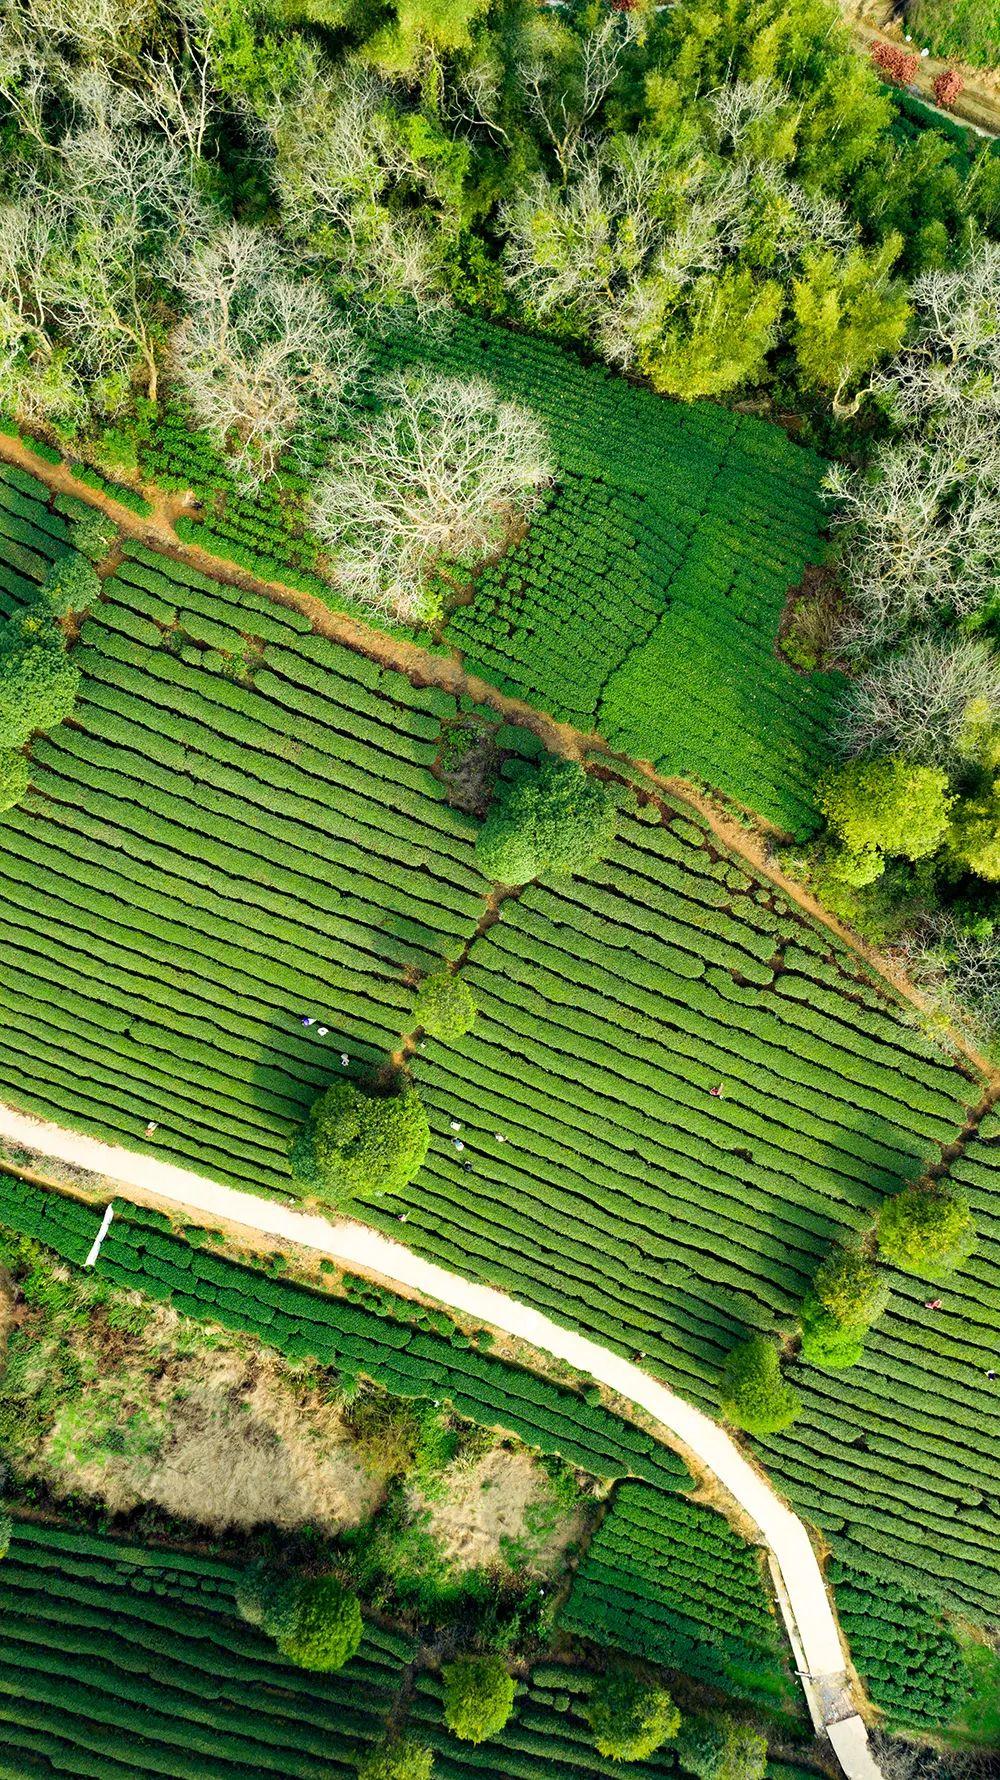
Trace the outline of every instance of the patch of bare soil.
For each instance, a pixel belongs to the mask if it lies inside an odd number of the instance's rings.
[[[457,1570],[503,1570],[545,1577],[558,1569],[568,1549],[578,1540],[583,1526],[582,1511],[564,1506],[544,1470],[525,1452],[511,1452],[499,1446],[467,1463],[460,1461],[445,1472],[442,1485],[429,1500],[417,1490],[410,1490],[410,1507],[423,1516],[423,1523],[445,1560]]]
[[[161,1308],[148,1332],[139,1337],[114,1332],[98,1345],[98,1365],[57,1420],[36,1467],[60,1491],[94,1496],[117,1514],[147,1503],[213,1530],[271,1525],[287,1529],[308,1523],[330,1533],[362,1523],[374,1513],[383,1495],[383,1482],[361,1462],[337,1407],[284,1373],[276,1356],[220,1345],[171,1351],[178,1318]]]

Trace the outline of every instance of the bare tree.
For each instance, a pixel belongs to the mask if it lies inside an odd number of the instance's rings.
[[[909,292],[916,311],[917,324],[914,337],[892,365],[873,378],[873,387],[888,397],[899,416],[910,422],[932,413],[971,409],[1000,419],[1000,243],[982,239],[959,266],[933,271],[916,279]]]
[[[528,109],[548,138],[564,181],[570,177],[584,135],[599,113],[623,67],[626,52],[639,33],[640,22],[636,13],[607,10],[574,46],[574,57],[566,63],[535,61],[521,65],[518,70]]]
[[[272,108],[267,119],[275,154],[273,174],[287,231],[298,241],[340,261],[352,285],[378,301],[392,301],[403,295],[418,298],[424,305],[442,300],[438,275],[440,246],[429,218],[392,211],[388,201],[394,186],[416,171],[395,124],[391,89],[372,72],[352,63],[334,71],[315,54],[301,68],[298,92]]]
[[[353,335],[335,320],[320,286],[291,277],[272,238],[235,222],[175,260],[175,278],[188,310],[171,341],[171,362],[194,417],[230,455],[237,475],[250,486],[259,485],[274,469],[282,454],[295,446],[300,447],[333,417],[348,379],[357,373],[361,355]]]
[[[918,639],[863,673],[849,685],[835,719],[835,737],[843,753],[850,755],[871,752],[902,753],[926,763],[952,765],[963,754],[963,741],[971,721],[1000,724],[1000,662],[986,642],[965,636],[945,642],[929,637]]]
[[[365,603],[410,620],[422,614],[427,575],[445,559],[472,562],[500,542],[514,514],[532,511],[551,476],[543,428],[532,412],[499,399],[489,383],[433,376],[415,379],[398,373],[383,384],[383,409],[335,451],[313,494],[311,517],[317,533],[332,548],[335,570],[345,588]]]
[[[823,480],[827,495],[838,504],[831,523],[848,532],[842,572],[855,611],[845,630],[844,645],[863,656],[891,646],[906,631],[925,624],[944,611],[967,617],[996,591],[1000,533],[1000,429],[973,414],[957,412],[946,415],[933,434],[881,448],[869,475],[834,465]]]

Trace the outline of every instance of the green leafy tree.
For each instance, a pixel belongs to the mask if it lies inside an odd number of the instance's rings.
[[[681,1769],[701,1780],[765,1780],[768,1748],[766,1737],[752,1725],[726,1715],[699,1714],[685,1719],[678,1734],[677,1754]]]
[[[9,1550],[13,1534],[13,1522],[11,1516],[5,1510],[0,1510],[0,1560],[6,1556]]]
[[[809,257],[803,275],[793,286],[794,329],[792,338],[802,386],[830,391],[835,408],[841,410],[846,394],[880,359],[895,351],[902,341],[910,315],[904,287],[892,284],[889,276],[902,246],[901,236],[892,233],[873,253],[856,247],[840,259],[830,250]]]
[[[80,670],[67,654],[61,636],[51,625],[40,621],[35,632],[29,628],[30,622],[9,620],[0,633],[0,751],[20,749],[35,731],[51,729],[67,717],[75,705],[80,683]]]
[[[382,1744],[360,1759],[358,1766],[358,1780],[430,1780],[434,1770],[434,1757],[432,1749],[411,1737]]]
[[[267,1592],[263,1604],[262,1629],[274,1639],[281,1654],[289,1661],[306,1670],[328,1672],[341,1669],[358,1650],[364,1632],[359,1600],[331,1574],[317,1577],[293,1577]]]
[[[549,758],[536,770],[520,767],[510,779],[501,780],[476,842],[477,861],[486,876],[499,883],[521,884],[547,871],[562,874],[582,871],[606,854],[617,832],[617,813],[612,796],[600,782],[589,777],[577,763]]]
[[[724,1416],[736,1426],[750,1433],[762,1435],[782,1430],[793,1422],[800,1407],[796,1392],[782,1379],[779,1353],[776,1345],[763,1336],[756,1334],[737,1344],[728,1356],[721,1380],[720,1403]]]
[[[477,1010],[473,995],[460,975],[454,972],[442,971],[426,978],[418,988],[413,1011],[414,1023],[430,1035],[452,1043],[464,1036],[474,1024]]]
[[[880,1210],[878,1225],[879,1250],[883,1259],[903,1271],[931,1281],[945,1280],[972,1253],[976,1242],[976,1230],[971,1210],[964,1199],[943,1189],[923,1187],[908,1190],[886,1199]]]
[[[657,390],[684,400],[723,395],[745,384],[762,380],[767,354],[775,343],[782,304],[782,288],[774,281],[759,282],[748,269],[728,268],[718,275],[704,275],[696,279],[682,306],[674,306],[677,288],[669,282],[667,288],[672,300],[660,318],[645,325],[639,363]]]
[[[442,1669],[445,1722],[455,1735],[463,1740],[478,1744],[497,1734],[505,1726],[513,1708],[516,1684],[499,1656],[462,1657]]]
[[[112,520],[98,509],[85,509],[74,513],[72,524],[72,542],[76,551],[80,552],[93,563],[102,561],[109,553],[117,535],[117,528]]]
[[[90,560],[83,554],[73,552],[56,559],[49,566],[42,585],[43,598],[54,616],[61,617],[72,612],[87,611],[100,594],[100,581]]]
[[[953,799],[948,795],[948,778],[943,769],[913,763],[900,756],[853,760],[827,777],[820,787],[820,807],[843,849],[834,865],[847,883],[864,884],[881,875],[886,856],[901,856],[913,862],[934,852],[945,839]]]
[[[803,1357],[810,1362],[831,1370],[844,1369],[857,1363],[862,1354],[864,1337],[888,1304],[889,1287],[877,1270],[857,1249],[835,1250],[821,1266],[803,1304],[801,1319]]]
[[[340,1080],[327,1089],[314,1104],[306,1122],[294,1138],[290,1148],[290,1163],[295,1177],[336,1206],[362,1195],[374,1196],[403,1190],[414,1177],[426,1157],[430,1136],[426,1113],[418,1094],[411,1087],[389,1097],[371,1095],[352,1082]]]
[[[676,1735],[681,1722],[681,1715],[665,1686],[652,1674],[633,1667],[614,1666],[595,1683],[583,1710],[594,1736],[595,1744],[600,1754],[612,1760],[638,1761],[645,1759]]]
[[[2,751],[0,755],[0,812],[6,811],[19,802],[27,791],[30,780],[30,768],[28,760],[25,755],[17,751]]]

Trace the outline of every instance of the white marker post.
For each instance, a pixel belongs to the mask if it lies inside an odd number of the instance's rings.
[[[107,1206],[100,1227],[84,1264],[87,1269],[95,1265],[112,1220],[114,1211],[113,1202]]]

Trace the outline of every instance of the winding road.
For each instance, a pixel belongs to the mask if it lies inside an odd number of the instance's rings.
[[[375,1230],[355,1222],[335,1222],[223,1185],[166,1161],[82,1135],[0,1104],[0,1138],[108,1178],[128,1198],[130,1187],[180,1207],[299,1245],[468,1315],[586,1373],[646,1411],[699,1460],[753,1521],[769,1554],[777,1591],[815,1727],[826,1731],[848,1780],[881,1780],[856,1703],[839,1630],[821,1569],[804,1525],[721,1426],[635,1365],[585,1336],[565,1328],[520,1301],[433,1264]]]

